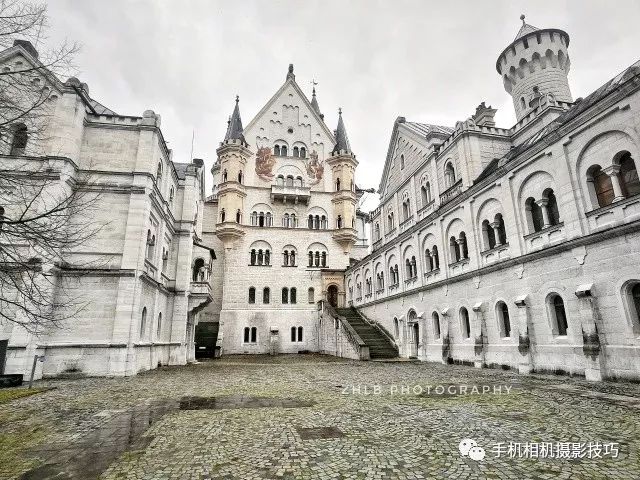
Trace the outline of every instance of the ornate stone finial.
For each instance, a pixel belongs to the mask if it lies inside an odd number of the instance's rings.
[[[339,109],[339,115],[341,115],[342,111],[340,106]]]
[[[237,105],[239,102],[239,95],[236,95],[236,99],[235,100]]]
[[[290,78],[295,80],[294,69],[294,68],[293,64],[289,64],[287,76],[286,78],[289,79],[291,79]]]
[[[523,23],[524,26],[525,24],[525,16],[523,13],[520,17],[520,18]]]

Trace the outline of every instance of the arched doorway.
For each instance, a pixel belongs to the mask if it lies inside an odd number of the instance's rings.
[[[327,294],[327,299],[329,303],[332,307],[337,308],[338,306],[338,289],[336,285],[331,285],[328,287]]]

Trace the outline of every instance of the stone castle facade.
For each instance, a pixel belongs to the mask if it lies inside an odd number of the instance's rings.
[[[402,356],[431,361],[505,367],[525,372],[562,372],[585,375],[588,379],[640,377],[640,188],[637,169],[640,158],[640,64],[636,63],[585,98],[572,99],[567,80],[569,69],[569,34],[559,29],[540,29],[524,23],[513,42],[500,54],[495,67],[513,101],[518,121],[511,129],[496,128],[493,118],[496,111],[482,103],[473,115],[453,128],[415,123],[399,117],[395,122],[379,191],[381,204],[371,215],[373,251],[346,272],[348,302],[370,319],[385,327],[395,339]]]
[[[498,128],[494,121],[496,110],[482,103],[470,118],[451,127],[410,122],[401,116],[395,121],[379,188],[380,205],[371,213],[357,209],[363,191],[356,183],[357,160],[351,148],[341,111],[334,131],[327,126],[314,91],[309,101],[298,85],[291,65],[282,86],[246,126],[242,124],[238,98],[212,169],[213,192],[206,195],[204,163],[196,158],[187,163],[174,162],[160,129],[160,116],[149,110],[139,117],[118,115],[89,96],[89,87],[73,78],[63,82],[45,74],[37,88],[46,88],[49,108],[46,142],[1,152],[3,162],[27,173],[45,165],[52,167],[61,184],[83,189],[87,174],[100,189],[98,217],[109,222],[97,238],[71,256],[103,262],[82,277],[78,288],[91,308],[62,327],[35,336],[13,323],[0,323],[0,342],[8,339],[7,372],[28,374],[35,354],[46,357],[37,367],[36,377],[76,371],[91,375],[129,375],[159,366],[192,362],[200,349],[223,354],[320,352],[352,358],[369,359],[369,345],[349,323],[362,316],[358,329],[371,328],[401,356],[431,361],[514,368],[522,372],[553,371],[584,375],[589,379],[640,378],[640,186],[636,165],[640,156],[640,64],[635,64],[586,97],[574,100],[569,88],[569,35],[560,29],[539,29],[523,22],[522,29],[497,59],[496,68],[514,104],[518,122],[511,128]],[[24,41],[0,54],[0,68],[20,68],[25,63],[37,64],[37,52]],[[206,332],[214,340],[207,347],[197,332]],[[74,273],[52,266],[62,280]],[[350,318],[340,307],[356,307]]]

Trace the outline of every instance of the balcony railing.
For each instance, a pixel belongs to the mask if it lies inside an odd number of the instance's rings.
[[[462,178],[456,182],[456,183],[446,190],[440,195],[440,203],[443,204],[449,201],[462,192]]]
[[[271,190],[271,199],[275,201],[281,201],[285,203],[289,201],[293,203],[300,203],[309,204],[311,187],[278,185],[272,185]]]
[[[399,226],[400,232],[403,232],[410,227],[415,223],[413,214],[411,215],[403,221]]]

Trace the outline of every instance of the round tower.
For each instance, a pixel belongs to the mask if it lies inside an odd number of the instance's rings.
[[[351,149],[342,117],[342,113],[339,109],[338,127],[335,132],[336,143],[326,163],[331,167],[334,184],[334,191],[332,201],[335,221],[333,237],[342,247],[345,253],[348,253],[357,240],[356,221],[356,209],[357,199],[355,189],[355,170],[358,163]]]
[[[568,47],[570,39],[568,34],[562,30],[553,28],[545,29],[540,29],[525,23],[525,16],[521,15],[522,25],[514,40],[499,56],[496,65],[497,72],[502,76],[505,90],[511,94],[518,122],[540,103],[540,99],[544,97],[556,101],[573,102],[568,82],[570,63],[568,52]]]
[[[251,154],[243,134],[243,129],[238,104],[239,100],[236,96],[236,105],[228,124],[227,132],[223,141],[217,150],[219,169],[221,177],[218,187],[218,218],[216,222],[216,234],[226,246],[230,245],[245,234],[243,227],[244,199],[246,195],[244,184],[245,168],[247,161]]]

